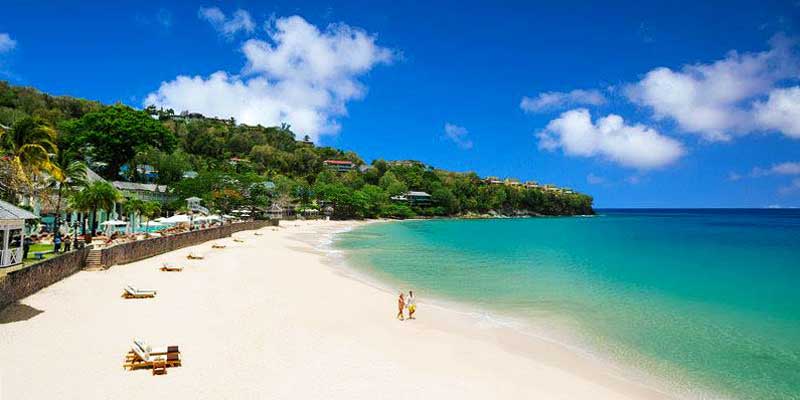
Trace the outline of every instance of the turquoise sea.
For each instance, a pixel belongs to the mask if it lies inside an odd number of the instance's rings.
[[[499,315],[530,321],[532,326],[556,325],[574,332],[579,344],[614,361],[648,373],[683,391],[740,399],[800,399],[800,210],[599,210],[599,216],[480,220],[437,220],[371,224],[339,236],[335,243],[355,268],[384,281],[415,290],[423,300],[425,296],[465,303]]]

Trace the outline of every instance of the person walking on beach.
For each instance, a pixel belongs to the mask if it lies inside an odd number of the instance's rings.
[[[59,253],[61,246],[62,241],[61,237],[57,232],[54,237],[53,243],[54,245],[54,252],[55,254]]]
[[[402,321],[404,320],[404,314],[405,302],[404,295],[402,292],[399,294],[398,303],[398,311],[397,318]]]
[[[69,235],[66,235],[63,241],[63,245],[64,251],[65,253],[70,251],[71,249],[71,239]]]
[[[33,238],[30,236],[26,236],[24,240],[23,241],[23,259],[27,259],[30,248],[33,243]]]
[[[414,319],[414,315],[416,308],[416,304],[414,296],[412,291],[410,290],[408,295],[406,299],[406,306],[408,310],[408,319]]]

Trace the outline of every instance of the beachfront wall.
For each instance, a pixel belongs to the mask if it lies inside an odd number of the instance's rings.
[[[224,225],[219,227],[197,230],[163,237],[148,239],[125,243],[102,249],[100,264],[104,267],[129,263],[185,247],[199,244],[211,240],[227,237],[236,232],[257,229],[268,226],[278,226],[278,220],[260,220]]]
[[[121,244],[101,249],[101,265],[106,267],[118,264],[128,263],[181,248],[228,236],[236,232],[257,229],[268,226],[278,226],[278,220],[264,220],[238,223],[162,237]],[[7,306],[71,275],[87,266],[87,260],[90,249],[86,248],[54,257],[0,277],[0,310]]]
[[[37,263],[26,268],[12,272],[4,276],[0,276],[0,310],[9,305],[73,274],[83,268],[89,251],[88,249],[80,249]]]

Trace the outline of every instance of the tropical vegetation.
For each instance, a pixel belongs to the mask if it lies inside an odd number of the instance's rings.
[[[36,192],[32,183],[39,176],[49,176],[59,194],[67,193],[72,208],[92,213],[110,208],[119,195],[110,184],[84,182],[79,171],[86,165],[106,179],[156,183],[169,186],[175,200],[154,210],[145,210],[148,206],[130,200],[124,211],[149,218],[161,212],[182,209],[185,197],[201,197],[206,207],[224,212],[243,209],[264,210],[275,204],[281,208],[327,213],[336,218],[353,218],[478,215],[492,213],[508,215],[534,214],[567,215],[592,213],[592,197],[565,190],[515,184],[490,184],[476,174],[446,171],[415,161],[394,162],[377,159],[368,164],[356,153],[312,144],[307,137],[300,141],[288,125],[269,127],[238,124],[232,119],[217,119],[149,107],[141,111],[121,104],[107,105],[75,98],[50,96],[31,88],[17,87],[0,81],[0,140],[3,157],[0,163],[0,197],[11,198],[19,194]],[[326,168],[325,160],[351,161],[355,167],[351,171],[339,172]],[[430,201],[420,202],[407,201],[404,196],[409,190],[430,193]]]

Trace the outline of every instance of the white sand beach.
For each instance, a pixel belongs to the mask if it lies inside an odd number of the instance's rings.
[[[297,240],[297,235],[323,234],[357,224],[353,222],[284,222],[280,228],[263,228],[259,237],[252,231],[238,232],[239,243],[227,238],[99,272],[82,271],[35,294],[0,313],[0,399],[121,399],[136,398],[203,399],[422,399],[443,398],[478,399],[663,399],[671,396],[616,376],[604,363],[579,354],[557,344],[516,336],[505,328],[480,326],[469,316],[438,307],[426,307],[424,295],[420,295],[416,321],[396,321],[396,295],[336,272],[310,244]],[[121,365],[134,337],[142,338],[155,345],[180,345],[184,366],[169,369],[167,376],[152,376],[149,370],[125,371]],[[120,297],[126,284],[159,291],[154,299],[126,300]],[[159,272],[164,261],[186,267],[182,272]],[[189,251],[206,255],[203,260],[185,260]],[[223,249],[211,249],[214,242],[228,245]]]

